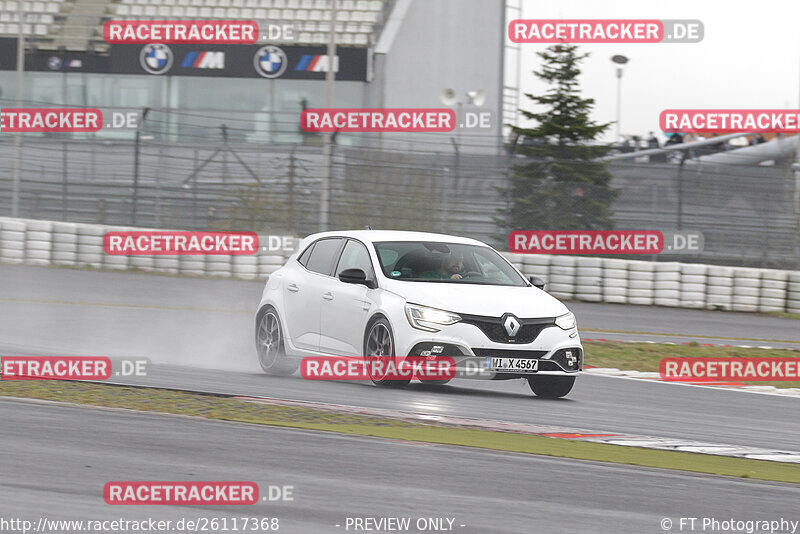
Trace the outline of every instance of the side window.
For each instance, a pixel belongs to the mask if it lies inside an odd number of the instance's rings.
[[[297,261],[303,265],[303,266],[307,266],[309,258],[314,247],[314,243],[310,244],[305,250],[299,257]]]
[[[368,278],[372,276],[373,271],[372,264],[368,251],[364,245],[354,240],[348,240],[340,259],[335,274],[339,273],[346,269],[357,268],[362,270],[366,273]]]
[[[342,241],[342,238],[329,238],[318,240],[315,244],[306,265],[307,270],[326,275],[330,275],[335,256],[338,251]]]

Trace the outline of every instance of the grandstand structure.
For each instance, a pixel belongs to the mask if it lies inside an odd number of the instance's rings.
[[[57,20],[63,20],[64,4],[69,3],[62,0],[54,1],[24,1],[23,6],[23,30],[26,36],[34,38],[38,41],[44,42],[52,32]],[[0,36],[17,36],[19,29],[19,6],[17,0],[0,1]]]
[[[291,24],[298,29],[294,43],[311,45],[327,43],[331,24],[331,0],[57,0],[53,1],[23,1],[23,31],[33,46],[41,50],[95,51],[102,52],[108,48],[102,37],[102,24],[108,20],[168,20],[241,19],[266,20],[278,24]],[[338,44],[353,46],[370,46],[375,44],[375,38],[393,2],[385,0],[339,0],[334,23]],[[0,1],[0,36],[17,36],[19,20],[19,6],[16,0]]]
[[[302,109],[326,107],[326,74],[330,67],[336,71],[332,108],[450,108],[458,113],[489,112],[492,126],[442,134],[415,132],[338,135],[336,142],[342,146],[452,154],[503,153],[504,125],[513,122],[513,96],[517,83],[505,84],[507,0],[336,0],[335,11],[331,0],[18,0],[0,0],[0,107],[16,104],[16,42],[21,19],[25,33],[24,90],[21,100],[27,106],[79,106],[105,109],[152,110],[140,131],[153,142],[211,144],[235,142],[320,146],[319,136],[305,135],[298,126]],[[255,44],[185,44],[143,43],[107,44],[102,37],[105,22],[119,20],[254,20],[262,27],[291,25],[294,35],[262,38]],[[63,135],[71,139],[133,141],[133,132],[106,128],[96,133]],[[279,47],[280,70],[265,72],[261,56],[267,47]],[[333,66],[328,66],[327,47],[332,29],[337,46]]]

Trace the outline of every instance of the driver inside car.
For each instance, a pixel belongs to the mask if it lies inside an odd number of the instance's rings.
[[[421,274],[419,278],[426,279],[463,279],[463,257],[459,254],[451,253],[443,258],[438,269],[431,271],[426,271]]]

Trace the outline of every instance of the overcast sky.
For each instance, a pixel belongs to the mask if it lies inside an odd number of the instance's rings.
[[[554,2],[535,0],[520,0],[523,6],[523,19],[699,19],[704,23],[705,35],[701,43],[673,44],[580,44],[580,50],[592,54],[583,63],[581,84],[583,96],[596,99],[594,119],[600,122],[614,121],[616,116],[616,89],[615,64],[609,59],[616,54],[626,55],[630,61],[625,67],[622,83],[621,133],[645,135],[652,130],[658,134],[658,116],[663,109],[679,108],[798,109],[800,94],[800,0],[735,1],[713,0],[667,0],[661,1],[623,0],[561,0]],[[541,94],[546,87],[531,72],[540,68],[541,60],[535,53],[547,45],[521,44],[522,54],[520,80],[521,91]],[[530,108],[530,100],[521,96],[521,107]],[[607,141],[614,137],[614,126],[607,131]]]

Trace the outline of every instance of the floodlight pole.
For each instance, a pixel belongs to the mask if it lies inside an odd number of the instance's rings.
[[[617,67],[616,71],[617,81],[617,86],[616,119],[616,139],[619,140],[620,136],[621,126],[620,128],[621,112],[621,87],[623,71],[622,67]]]
[[[320,232],[329,230],[330,206],[330,201],[332,169],[333,135],[326,131],[323,135],[323,162],[319,218]],[[328,62],[326,77],[326,108],[330,109],[333,105],[333,94],[335,77],[336,37],[337,0],[331,0],[330,30],[327,50]]]
[[[620,65],[616,68],[617,86],[616,118],[616,141],[619,141],[621,129],[620,130],[621,110],[621,88],[623,72],[623,67],[629,60],[626,56],[620,55],[614,55],[611,59],[615,64]]]
[[[139,165],[141,132],[144,122],[149,111],[149,108],[144,108],[141,119],[137,126],[135,133],[134,154],[134,165],[133,188],[132,210],[131,215],[131,225],[136,227],[137,223],[139,187]]]

